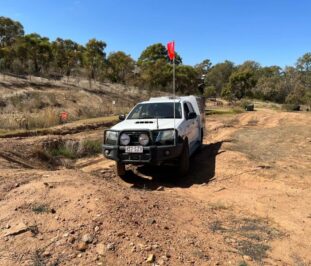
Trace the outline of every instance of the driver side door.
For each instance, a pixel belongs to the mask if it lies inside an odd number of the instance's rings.
[[[197,115],[195,118],[189,119],[189,120],[191,124],[191,137],[193,141],[193,145],[195,145],[200,139],[200,129],[199,118]],[[196,113],[191,103],[189,102],[187,102],[188,107],[190,112],[192,113]]]
[[[192,123],[191,119],[188,119],[188,116],[190,112],[189,107],[187,102],[185,102],[183,103],[184,117],[185,119],[184,124],[185,134],[187,137],[189,146],[189,150],[191,150],[193,143],[192,125]]]

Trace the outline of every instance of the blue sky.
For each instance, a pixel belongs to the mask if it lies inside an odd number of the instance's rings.
[[[276,64],[282,66],[293,65],[300,56],[307,52],[311,52],[311,0],[216,0],[122,0],[0,0],[0,16],[7,16],[19,21],[24,25],[26,33],[36,32],[53,40],[57,37],[68,38],[84,45],[91,37],[103,40],[107,43],[107,52],[122,50],[137,59],[144,48],[151,44],[159,42],[165,44],[172,39],[176,41],[176,49],[182,57],[184,64],[195,65],[208,57],[214,64],[228,59],[238,64],[248,59],[255,60],[264,66]]]

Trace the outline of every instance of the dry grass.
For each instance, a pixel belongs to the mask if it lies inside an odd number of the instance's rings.
[[[60,123],[59,114],[57,111],[51,108],[47,108],[42,111],[43,112],[33,114],[29,113],[23,114],[12,114],[0,115],[0,120],[1,128],[4,130],[31,129],[46,128],[54,126],[59,124]]]
[[[209,203],[209,209],[212,210],[227,210],[232,208],[232,206],[219,201],[211,203]]]
[[[14,130],[31,130],[36,129],[49,128],[61,124],[60,117],[60,112],[56,109],[49,107],[37,113],[0,114],[0,135],[2,130],[3,133]],[[128,113],[131,108],[124,106],[126,107],[114,107],[114,109],[110,109],[109,107],[96,107],[82,110],[77,116],[71,116],[69,113],[69,121],[86,120],[93,118],[97,118],[101,119],[103,116],[107,116],[111,117],[111,114],[115,114]]]
[[[255,108],[266,108],[276,110],[281,110],[282,107],[281,104],[274,103],[272,102],[264,101],[254,100],[253,102],[255,106]]]
[[[238,242],[238,249],[242,255],[246,255],[257,261],[262,261],[267,256],[266,253],[270,248],[270,246],[266,244],[262,243],[255,243],[251,241],[245,240],[243,240]]]
[[[41,250],[37,250],[33,253],[32,258],[32,265],[35,266],[44,266],[46,265],[45,260],[44,258]]]
[[[51,108],[48,108],[43,111],[43,112],[36,115],[32,116],[29,115],[27,119],[28,125],[28,129],[42,128],[46,128],[54,126],[60,124],[60,122],[59,113]]]
[[[212,221],[209,225],[209,229],[213,232],[215,233],[216,232],[222,232],[226,230],[223,226],[222,228],[222,222],[219,220],[214,220],[216,221]]]
[[[56,81],[50,81],[43,78],[32,77],[32,81],[9,77],[4,81],[0,80],[0,88],[1,92],[0,99],[0,129],[5,130],[13,130],[47,128],[59,124],[59,114],[64,111],[68,112],[70,121],[106,116],[117,115],[121,113],[126,113],[139,101],[148,99],[151,96],[157,96],[162,94],[154,91],[154,95],[150,95],[147,91],[143,91],[131,86],[116,84],[94,82],[91,89],[87,80],[81,80],[77,83],[75,79]]]
[[[1,132],[5,133],[11,130],[14,130],[20,128],[20,126],[18,122],[13,116],[14,115],[0,115]]]
[[[239,120],[238,118],[235,118],[231,119],[226,119],[223,123],[223,127],[233,127],[239,124]]]
[[[247,155],[251,159],[260,163],[269,164],[273,164],[277,161],[282,161],[292,157],[296,159],[302,156],[307,156],[311,152],[305,147],[306,140],[310,135],[311,125],[299,126],[294,126],[289,124],[277,127],[269,128],[264,128],[250,127],[236,132],[233,136],[233,141],[229,148],[231,150],[241,152]],[[258,122],[250,122],[254,124]]]
[[[256,126],[257,125],[259,121],[256,119],[252,119],[248,121],[247,126]]]
[[[267,252],[270,248],[268,241],[282,237],[283,235],[280,231],[273,227],[271,225],[269,221],[264,219],[258,218],[250,218],[248,217],[244,218],[234,217],[230,216],[225,219],[219,219],[212,221],[209,225],[210,230],[215,233],[223,234],[228,243],[234,247],[240,255],[246,255],[251,257],[254,261],[260,262],[267,256]]]
[[[34,213],[38,214],[43,213],[49,213],[51,211],[49,206],[47,204],[37,203],[38,204],[34,204],[31,209]]]

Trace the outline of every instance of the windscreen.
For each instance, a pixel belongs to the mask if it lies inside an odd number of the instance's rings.
[[[163,102],[159,103],[148,103],[138,104],[129,115],[127,119],[153,119],[157,118],[162,119],[170,119],[174,118],[174,103],[172,102]],[[181,114],[181,104],[179,103],[175,103],[175,118],[179,119],[182,117]]]

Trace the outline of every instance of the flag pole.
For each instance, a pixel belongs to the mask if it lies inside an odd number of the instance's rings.
[[[175,100],[176,102],[175,95],[175,55],[174,53],[173,62],[173,92],[174,102],[173,106],[174,110],[174,146],[176,146],[176,139],[175,124],[175,119],[176,115],[175,110]],[[175,42],[173,40],[174,45],[175,46]],[[174,48],[175,51],[175,47],[174,47]]]
[[[175,56],[173,59],[173,95],[175,99]]]

